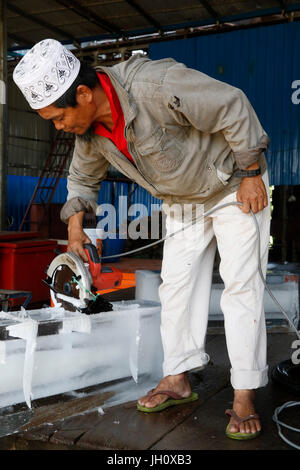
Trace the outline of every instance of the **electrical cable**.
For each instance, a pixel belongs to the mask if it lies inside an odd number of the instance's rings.
[[[265,278],[262,271],[261,264],[260,237],[260,233],[258,223],[254,213],[250,209],[250,213],[254,221],[257,235],[257,240],[258,270],[261,278],[266,290],[272,299],[295,332],[300,341],[300,333],[295,326],[281,305],[274,296],[266,282]],[[300,406],[300,401],[290,401],[275,409],[272,419],[277,425],[279,435],[286,443],[299,450],[300,450],[300,446],[294,443],[285,437],[282,432],[280,426],[287,428],[296,432],[300,432],[300,429],[289,426],[278,419],[278,416],[281,411],[286,408],[296,406]],[[160,239],[145,246],[123,253],[101,257],[101,261],[105,259],[124,256],[138,252],[147,249],[164,241],[172,237],[193,225],[195,221],[193,221],[186,226]],[[205,218],[220,209],[230,205],[242,206],[242,203],[238,202],[232,202],[219,205],[204,213],[201,218]]]
[[[300,450],[300,446],[287,439],[287,437],[283,435],[280,426],[282,426],[286,428],[296,432],[300,432],[300,428],[297,428],[290,426],[283,422],[278,419],[278,416],[280,412],[284,409],[295,406],[299,406],[300,402],[294,401],[289,401],[291,402],[287,402],[281,406],[277,407],[274,412],[273,417],[273,421],[276,423],[278,431],[279,436],[288,444],[298,450]]]

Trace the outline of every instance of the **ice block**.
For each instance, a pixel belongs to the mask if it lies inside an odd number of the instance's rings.
[[[30,406],[31,400],[82,388],[130,376],[137,382],[141,374],[158,377],[162,375],[163,355],[160,332],[160,304],[153,302],[133,300],[129,301],[113,302],[113,311],[88,316],[80,313],[68,312],[59,307],[27,311],[25,317],[19,311],[10,314],[0,313],[0,408],[25,401]]]

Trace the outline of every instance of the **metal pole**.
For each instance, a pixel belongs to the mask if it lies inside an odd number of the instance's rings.
[[[7,99],[7,49],[6,14],[6,0],[0,0],[0,230],[6,230],[6,207],[7,203],[6,199],[7,177]]]
[[[286,240],[287,230],[287,193],[288,189],[286,185],[281,188],[283,189],[282,194],[282,223],[281,238],[282,236],[281,242],[282,246],[281,257],[281,261],[283,262],[287,261],[287,244]]]

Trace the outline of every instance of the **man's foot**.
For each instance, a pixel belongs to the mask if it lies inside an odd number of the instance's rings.
[[[170,375],[163,378],[153,392],[157,392],[160,390],[166,390],[171,391],[179,395],[180,397],[185,398],[189,397],[192,393],[188,378],[186,373],[175,375]],[[165,402],[169,397],[164,394],[158,394],[151,398],[146,395],[140,398],[138,401],[139,404],[147,408],[153,408]]]
[[[255,394],[254,390],[234,390],[234,396],[233,409],[239,417],[243,418],[251,414],[255,414],[254,401]],[[239,430],[234,419],[231,417],[229,424],[229,431],[232,433],[242,432],[241,433],[253,434],[261,431],[261,425],[259,419],[250,419],[245,422],[240,424]]]

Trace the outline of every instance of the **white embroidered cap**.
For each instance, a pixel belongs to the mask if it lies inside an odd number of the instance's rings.
[[[80,70],[80,62],[71,51],[67,50],[61,43],[53,39],[46,39],[34,45],[25,55],[15,68],[13,74],[13,79],[33,109],[40,109],[54,103],[59,98],[65,93],[75,80]]]

